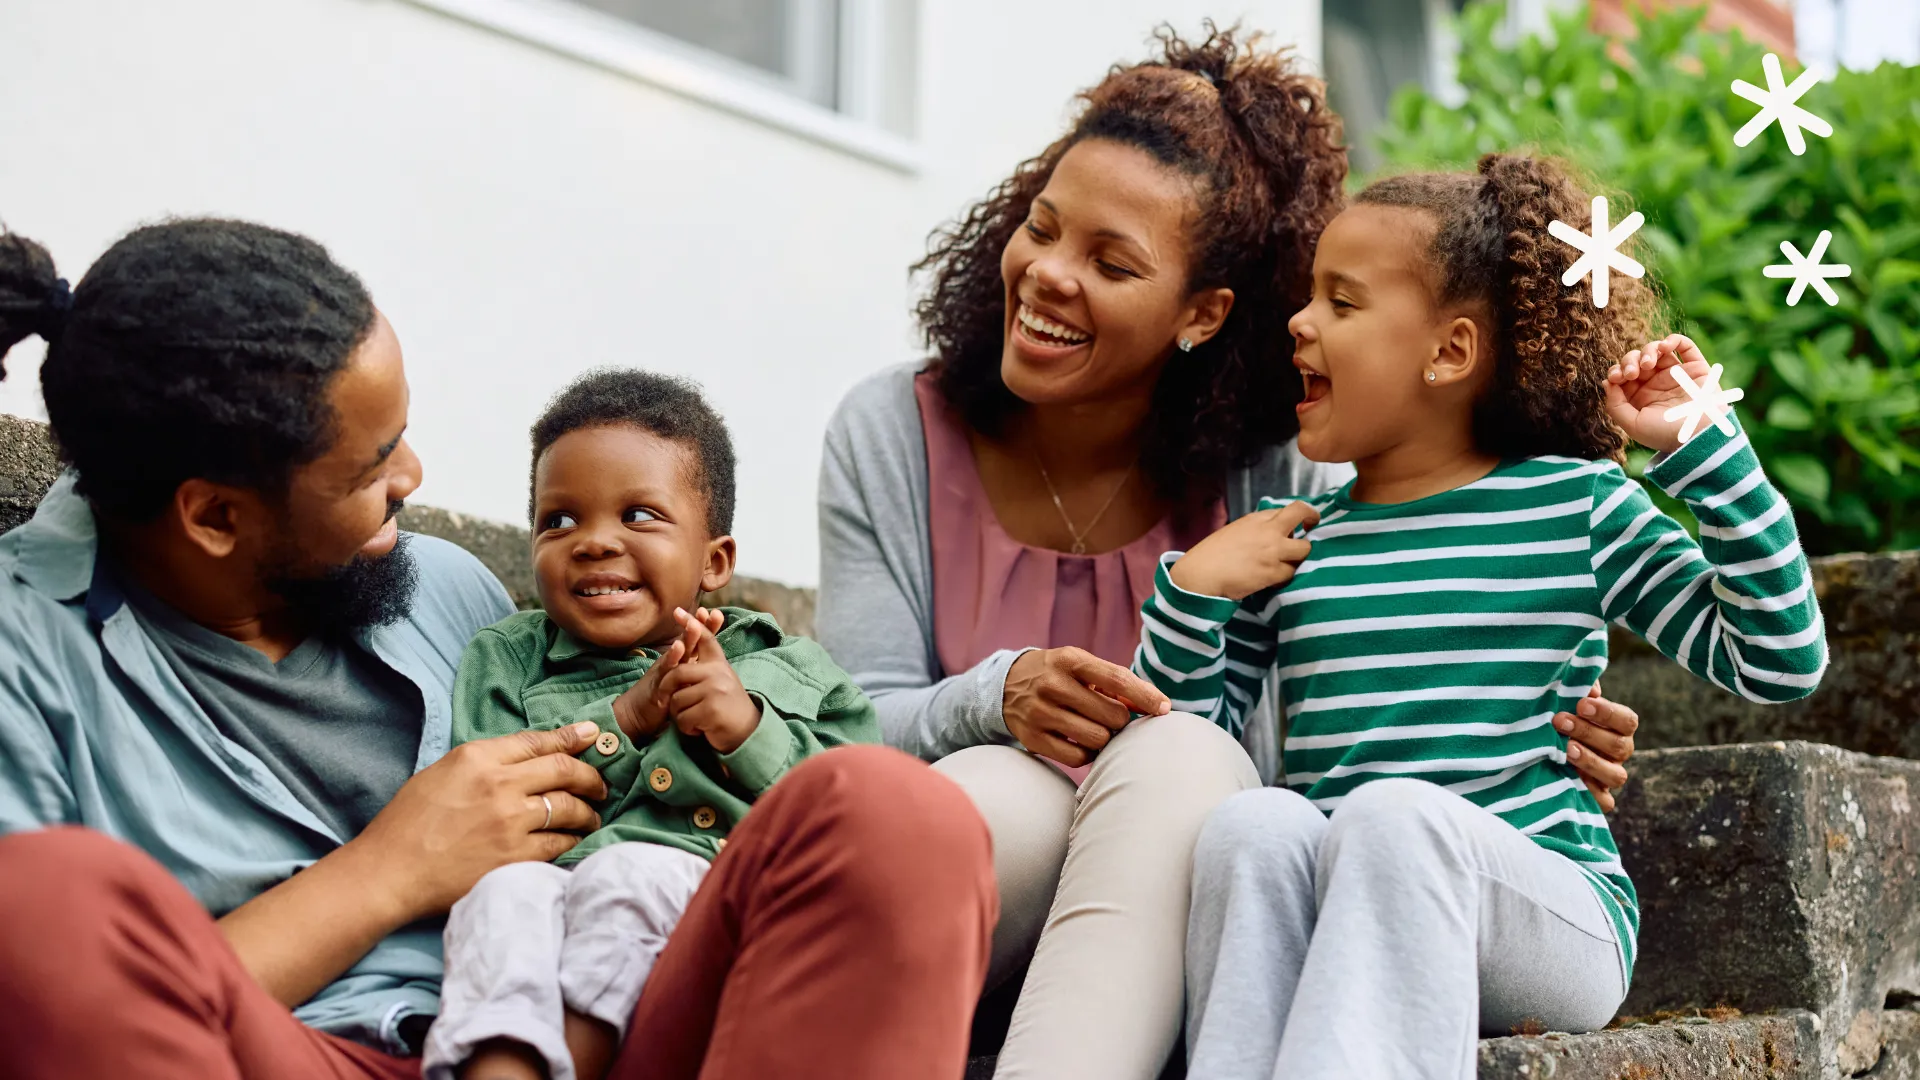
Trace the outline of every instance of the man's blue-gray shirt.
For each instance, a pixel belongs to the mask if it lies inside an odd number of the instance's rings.
[[[87,826],[131,843],[158,859],[218,918],[350,840],[311,812],[253,752],[220,732],[165,660],[98,559],[94,517],[68,476],[55,483],[30,522],[0,538],[0,834],[60,824]],[[418,535],[410,541],[420,578],[409,618],[359,635],[362,647],[417,687],[424,706],[415,770],[437,760],[449,747],[452,684],[463,650],[474,633],[514,612],[499,581],[463,548]],[[442,969],[440,923],[436,919],[396,931],[298,1010],[296,1017],[317,1028],[395,1053],[410,1052],[399,1032],[407,1015],[436,1013]]]

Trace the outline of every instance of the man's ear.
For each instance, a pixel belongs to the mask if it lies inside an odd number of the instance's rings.
[[[737,557],[736,539],[729,535],[716,538],[708,542],[706,564],[701,575],[700,590],[703,594],[718,591],[730,583],[734,574]]]
[[[240,544],[247,525],[261,510],[257,496],[232,487],[197,478],[183,481],[176,490],[168,511],[176,527],[189,544],[211,558],[219,559],[229,557]]]
[[[1176,340],[1187,339],[1195,346],[1203,344],[1217,334],[1234,306],[1235,294],[1230,288],[1218,287],[1199,291],[1191,298],[1188,315],[1176,335]]]
[[[1483,329],[1477,320],[1467,315],[1460,315],[1448,321],[1443,327],[1433,356],[1428,363],[1428,369],[1435,377],[1427,381],[1430,386],[1443,386],[1473,383],[1490,358],[1482,355],[1484,339]]]

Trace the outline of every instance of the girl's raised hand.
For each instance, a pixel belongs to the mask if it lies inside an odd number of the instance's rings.
[[[1609,416],[1633,440],[1656,451],[1669,452],[1679,449],[1681,421],[1666,419],[1667,410],[1691,400],[1671,371],[1683,365],[1688,376],[1698,383],[1706,381],[1710,366],[1694,340],[1676,333],[1628,353],[1607,375],[1606,406]]]
[[[1315,527],[1320,517],[1308,503],[1297,501],[1286,506],[1247,514],[1202,540],[1176,562],[1169,572],[1174,584],[1185,591],[1239,601],[1258,591],[1290,583],[1298,566],[1310,553],[1310,541],[1293,536],[1296,531]]]

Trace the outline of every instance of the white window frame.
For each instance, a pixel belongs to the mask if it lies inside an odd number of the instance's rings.
[[[923,165],[918,141],[881,127],[881,104],[889,82],[885,51],[885,5],[913,0],[841,0],[838,97],[843,108],[832,110],[779,87],[779,76],[584,5],[558,0],[407,0],[415,4],[682,95],[907,173],[917,173]],[[904,77],[917,79],[917,65],[911,65]]]

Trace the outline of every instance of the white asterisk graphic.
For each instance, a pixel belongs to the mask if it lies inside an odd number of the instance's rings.
[[[1734,93],[1761,106],[1761,110],[1733,136],[1736,146],[1745,147],[1768,126],[1777,121],[1792,153],[1797,156],[1805,153],[1806,143],[1801,131],[1802,127],[1824,138],[1832,135],[1832,128],[1826,121],[1795,103],[1818,80],[1815,71],[1806,70],[1790,85],[1784,84],[1780,60],[1776,54],[1768,53],[1762,62],[1768,86],[1764,89],[1742,80],[1734,80],[1731,86]]]
[[[1608,203],[1603,195],[1592,199],[1592,233],[1586,234],[1557,219],[1547,226],[1550,234],[1583,252],[1562,277],[1563,284],[1571,286],[1588,273],[1592,275],[1593,306],[1605,308],[1608,303],[1611,268],[1637,280],[1644,276],[1645,268],[1638,262],[1616,250],[1644,223],[1644,216],[1636,210],[1609,232]]]
[[[1822,230],[1808,255],[1803,257],[1794,245],[1786,241],[1781,241],[1780,248],[1789,261],[1785,264],[1770,264],[1763,269],[1763,274],[1770,278],[1790,278],[1794,280],[1787,299],[1789,306],[1796,306],[1807,288],[1812,286],[1830,306],[1837,305],[1839,298],[1837,292],[1823,279],[1851,277],[1851,266],[1841,263],[1822,265],[1823,257],[1832,238],[1831,230]]]
[[[1689,396],[1689,402],[1668,409],[1664,417],[1670,421],[1680,420],[1679,441],[1683,444],[1690,441],[1705,421],[1720,429],[1723,434],[1733,436],[1734,430],[1728,417],[1733,403],[1743,399],[1744,390],[1737,388],[1723,390],[1719,384],[1723,366],[1717,363],[1711,365],[1706,379],[1697,385],[1680,364],[1670,368],[1676,380]]]

